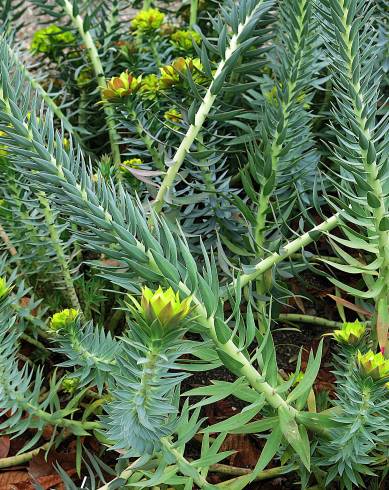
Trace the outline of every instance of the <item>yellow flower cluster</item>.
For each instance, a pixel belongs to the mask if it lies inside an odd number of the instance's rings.
[[[361,339],[366,331],[366,327],[357,320],[354,322],[347,322],[343,323],[341,330],[335,330],[333,333],[334,338],[339,342],[346,344],[352,345],[356,345]]]
[[[141,79],[136,77],[132,74],[127,71],[120,73],[120,76],[113,77],[109,80],[107,84],[107,88],[103,88],[103,91],[102,91],[104,99],[109,100],[113,100],[122,98],[131,95],[137,91],[141,84]]]
[[[201,40],[200,34],[193,30],[178,30],[171,35],[171,41],[174,47],[183,51],[190,51],[193,47],[193,43],[200,44]]]
[[[143,161],[139,158],[134,158],[130,159],[123,161],[122,165],[127,167],[134,168],[139,168],[143,163]]]
[[[147,99],[151,100],[155,99],[156,95],[161,89],[160,80],[156,74],[151,74],[142,78],[142,82],[139,90],[142,96]]]
[[[150,9],[142,10],[132,19],[131,24],[132,29],[138,33],[142,33],[150,31],[159,29],[165,19],[165,15],[157,9],[153,8],[148,8]]]
[[[30,48],[33,53],[42,53],[49,54],[54,52],[55,50],[62,49],[68,45],[72,44],[76,41],[72,33],[61,28],[55,25],[52,25],[45,28],[35,31]]]
[[[134,170],[138,169],[142,166],[144,162],[139,158],[132,158],[130,159],[124,160],[120,166],[120,171],[123,176],[130,184],[133,189],[137,189],[139,185],[139,178],[135,177],[131,170],[134,169]]]
[[[74,394],[76,392],[80,382],[79,378],[73,376],[72,378],[71,376],[63,379],[62,383],[62,387],[64,391],[70,394]]]
[[[0,299],[4,297],[5,297],[9,290],[8,285],[7,287],[7,282],[5,278],[6,277],[0,277]]]
[[[164,118],[171,123],[175,124],[175,125],[180,123],[182,120],[182,114],[174,108],[172,108],[164,113]]]
[[[80,313],[75,309],[71,308],[72,309],[65,309],[61,311],[54,314],[51,319],[50,324],[50,329],[54,331],[58,331],[59,330],[67,327],[74,323]]]
[[[172,287],[164,291],[161,286],[154,292],[145,286],[142,290],[141,306],[140,310],[147,321],[152,322],[157,321],[164,327],[171,327],[175,326],[186,317],[187,317],[190,312],[191,297],[188,297],[181,301],[178,292],[174,293]]]
[[[370,376],[374,380],[378,380],[383,379],[389,377],[389,360],[384,357],[382,353],[374,353],[371,349],[367,353],[363,354],[358,350],[357,357],[357,362],[361,373],[366,376]]]
[[[191,73],[192,77],[195,82],[200,83],[204,81],[203,71],[203,67],[199,58],[186,58],[180,57],[175,60],[171,65],[167,65],[160,68],[161,74],[160,83],[163,88],[169,88],[176,85],[180,84],[183,80],[183,76],[188,69]]]

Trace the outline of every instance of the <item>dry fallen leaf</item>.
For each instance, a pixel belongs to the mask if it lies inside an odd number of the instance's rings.
[[[231,455],[229,459],[230,464],[234,466],[241,467],[253,467],[256,465],[259,455],[259,449],[254,442],[249,436],[241,434],[231,434],[225,440],[221,447],[221,451],[233,450],[237,452]]]
[[[69,470],[75,467],[76,454],[75,451],[71,452],[58,452],[54,450],[51,450],[46,457],[46,451],[41,451],[33,457],[28,466],[28,472],[32,479],[36,480],[44,476],[56,475],[55,466],[60,465],[65,470]]]
[[[25,471],[5,471],[0,474],[0,490],[12,490],[16,488],[14,485],[20,482],[29,481],[28,473]]]
[[[32,482],[30,478],[13,484],[8,487],[7,490],[35,490],[38,483],[40,489],[47,490],[66,490],[61,478],[58,474],[51,474],[53,475],[43,476]],[[67,474],[71,474],[69,470]],[[74,474],[75,470],[71,473]]]
[[[6,435],[0,437],[0,458],[6,458],[8,455],[10,447],[10,438]]]
[[[337,303],[342,305],[349,309],[361,314],[367,317],[367,318],[371,318],[372,317],[372,313],[365,309],[346,300],[340,297],[330,294],[326,295],[334,300]]]

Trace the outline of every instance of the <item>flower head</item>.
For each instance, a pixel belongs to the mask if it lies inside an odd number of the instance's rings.
[[[64,391],[70,394],[74,394],[76,391],[80,383],[80,381],[78,377],[70,376],[69,377],[65,377],[62,381],[62,387]]]
[[[52,25],[45,28],[35,31],[30,48],[32,52],[36,54],[39,53],[52,54],[56,51],[62,49],[68,45],[74,43],[75,39],[72,33],[61,28],[55,25]]]
[[[154,8],[150,8],[145,10],[142,10],[132,19],[131,24],[132,29],[138,33],[142,33],[159,29],[163,22],[165,18],[165,14]]]
[[[335,330],[333,333],[334,338],[339,342],[346,344],[352,345],[356,345],[360,341],[364,334],[366,330],[366,326],[360,323],[358,319],[354,322],[344,322],[340,330]]]
[[[122,162],[120,166],[120,173],[124,176],[131,186],[133,190],[137,190],[140,184],[140,180],[137,175],[133,171],[138,169],[142,166],[144,162],[139,158],[132,158]]]
[[[193,43],[200,44],[201,40],[200,34],[193,30],[178,30],[171,35],[171,41],[174,47],[185,52],[190,51],[193,47]]]
[[[57,330],[63,329],[73,324],[80,313],[76,309],[70,308],[72,309],[65,309],[61,311],[54,314],[51,319],[50,324],[50,329],[54,331],[59,331]]]
[[[188,69],[191,73],[192,77],[195,82],[200,83],[204,82],[204,76],[202,75],[203,67],[199,58],[188,58],[178,57],[171,65],[167,65],[160,68],[161,74],[160,83],[163,88],[169,88],[178,84],[183,81],[183,77]]]
[[[170,327],[175,326],[189,314],[190,310],[191,297],[187,297],[182,302],[179,297],[179,293],[174,293],[172,287],[164,291],[161,286],[154,292],[145,286],[142,290],[141,307],[141,311],[146,320],[153,323],[156,319],[163,327]]]
[[[143,161],[139,158],[131,158],[133,159],[126,160],[123,162],[123,166],[124,166],[135,169],[140,167],[143,163]]]
[[[5,277],[0,277],[0,299],[6,296],[10,289],[7,285],[7,281],[6,281]]]
[[[142,78],[141,84],[139,89],[141,96],[147,99],[151,100],[155,99],[157,95],[161,88],[160,83],[158,76],[154,74],[150,74]]]
[[[363,354],[358,350],[357,357],[357,362],[361,373],[366,376],[370,376],[373,380],[377,380],[382,379],[389,377],[389,360],[385,359],[381,352],[375,354],[371,349],[367,353]]]
[[[174,108],[172,108],[164,113],[164,118],[169,122],[174,124],[172,125],[176,125],[182,122],[182,114]]]
[[[103,88],[103,97],[108,100],[119,99],[130,95],[137,91],[140,86],[141,82],[140,78],[136,77],[127,71],[125,71],[116,77],[112,77],[107,84],[107,88]]]

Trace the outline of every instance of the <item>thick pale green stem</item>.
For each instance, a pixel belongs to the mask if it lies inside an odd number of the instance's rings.
[[[278,315],[277,320],[282,322],[301,323],[306,323],[314,325],[318,325],[323,326],[329,328],[333,328],[338,329],[342,328],[343,323],[341,322],[334,321],[323,318],[310,315],[288,313],[286,314],[282,314]]]
[[[369,186],[372,188],[378,203],[378,207],[370,207],[371,213],[375,227],[375,231],[378,238],[379,257],[384,259],[379,271],[379,277],[383,279],[384,285],[379,295],[375,299],[375,334],[381,348],[385,348],[385,354],[389,358],[389,342],[388,338],[389,322],[389,231],[380,229],[381,223],[386,214],[387,195],[383,189],[379,174],[379,170],[374,143],[374,137],[368,125],[367,116],[367,104],[361,86],[361,81],[356,79],[354,75],[355,68],[358,64],[359,51],[355,51],[353,40],[352,25],[353,15],[350,15],[350,3],[343,0],[338,0],[339,8],[344,12],[341,20],[343,27],[342,39],[346,48],[342,47],[347,63],[347,70],[349,74],[349,82],[352,87],[350,97],[356,122],[360,133],[360,155]]]
[[[4,376],[0,378],[1,388],[16,406],[20,407],[35,417],[44,421],[53,426],[57,426],[68,429],[72,432],[79,434],[88,430],[100,429],[103,426],[98,422],[82,422],[61,417],[58,417],[54,414],[46,412],[30,402],[27,401],[17,393],[13,391],[10,392],[10,386],[4,378]]]
[[[288,132],[290,118],[293,105],[297,96],[296,89],[299,78],[303,56],[302,52],[307,34],[305,18],[307,13],[308,0],[301,0],[299,7],[298,28],[296,31],[296,39],[294,43],[292,57],[290,64],[290,74],[294,73],[293,80],[288,79],[284,89],[286,96],[283,96],[280,102],[280,123],[282,120],[282,127],[278,124],[272,137],[272,141],[270,147],[270,154],[272,169],[276,176],[281,154],[287,141],[285,136],[281,142],[282,135]],[[265,257],[265,245],[267,226],[267,218],[271,209],[270,201],[273,193],[264,193],[264,186],[260,192],[258,198],[255,234],[256,250],[259,258]],[[264,325],[266,314],[266,302],[260,298],[266,295],[269,289],[265,276],[261,275],[258,279],[256,286],[256,290],[259,297],[258,304],[258,308],[260,325]]]
[[[100,489],[97,490],[108,490],[112,488],[112,484],[117,483],[121,480],[126,481],[133,475],[136,470],[137,469],[135,469],[139,461],[139,459],[137,459],[129,466],[123,471],[121,472],[119,476],[115,478],[108,483],[98,488]]]
[[[101,429],[102,425],[98,422],[80,422],[80,421],[63,418],[58,418],[54,416],[54,415],[37,408],[33,405],[25,402],[19,401],[20,405],[27,411],[32,414],[36,417],[46,422],[51,425],[66,428],[72,432],[79,433],[80,431],[84,431]]]
[[[95,44],[89,31],[84,31],[84,22],[80,15],[74,15],[72,3],[68,0],[64,0],[64,9],[71,19],[73,24],[78,30],[84,42],[90,58],[101,93],[107,86],[103,67]],[[114,119],[114,110],[108,103],[103,105],[107,123],[113,160],[115,165],[120,166],[121,160],[119,145],[119,139]]]
[[[210,85],[198,110],[195,116],[194,124],[190,125],[185,136],[181,142],[172,160],[171,165],[168,170],[158,192],[155,200],[153,206],[156,212],[160,212],[164,204],[166,194],[173,186],[176,176],[180,169],[193,143],[197,137],[216,99],[216,95],[214,92],[215,82],[222,73],[226,66],[228,59],[236,52],[239,47],[238,38],[246,26],[253,18],[257,9],[261,6],[263,2],[259,1],[256,8],[253,11],[246,19],[244,23],[239,25],[238,32],[231,37],[230,43],[225,53],[225,57],[219,64],[214,76],[214,80]]]
[[[272,169],[276,174],[279,163],[281,153],[284,147],[284,142],[279,142],[280,136],[288,130],[292,104],[297,96],[296,89],[299,78],[302,62],[304,58],[302,53],[305,40],[307,34],[305,20],[309,0],[301,0],[299,7],[300,16],[297,19],[299,28],[296,32],[296,39],[290,64],[290,72],[295,74],[292,81],[289,79],[286,84],[285,91],[286,97],[283,97],[280,103],[281,113],[280,119],[283,123],[281,128],[277,127],[273,135],[270,151],[272,165]],[[267,215],[269,213],[271,193],[265,195],[261,189],[258,203],[257,220],[255,232],[255,236],[258,249],[258,253],[264,255],[264,247]]]
[[[197,22],[198,3],[198,0],[191,0],[190,5],[190,26],[193,27]]]
[[[50,448],[51,443],[49,442],[35,449],[28,452],[22,454],[18,454],[10,457],[0,458],[0,469],[8,468],[16,466],[21,466],[28,462],[41,451],[45,451]]]
[[[230,486],[233,482],[237,483],[242,479],[238,477],[240,476],[251,475],[254,471],[248,468],[235,467],[230,465],[224,464],[215,464],[210,466],[209,471],[231,476],[239,476],[232,480],[217,484],[216,486],[220,488],[234,488]],[[297,470],[299,468],[298,464],[292,464],[285,466],[281,466],[267,469],[260,472],[256,475],[253,481],[260,481],[275,478],[279,476],[284,475],[293,471]]]
[[[52,242],[53,247],[56,254],[57,260],[61,268],[67,295],[72,306],[79,311],[82,316],[82,311],[74,285],[62,244],[55,222],[49,202],[43,193],[39,193],[38,198],[42,206],[45,219]]]
[[[336,214],[291,242],[283,246],[278,254],[275,252],[259,262],[255,265],[252,273],[240,275],[240,287],[243,287],[255,280],[262,274],[263,274],[277,264],[299,251],[304,247],[318,239],[320,235],[329,231],[336,227],[340,223],[340,218],[339,214]],[[237,283],[235,280],[229,287],[231,289],[236,287]]]
[[[35,347],[49,354],[49,350],[46,348],[44,344],[32,337],[26,334],[22,334],[21,337],[21,338]]]
[[[208,317],[206,310],[201,301],[193,294],[193,302],[196,306],[196,312],[198,320],[207,328],[209,334],[217,348],[222,351],[242,366],[239,369],[240,375],[245,377],[251,386],[259,393],[264,395],[268,403],[276,410],[281,406],[294,414],[298,411],[290,406],[275,390],[269,383],[265,382],[260,374],[242,352],[234,343],[231,339],[224,343],[220,343],[216,330],[214,317]],[[180,289],[189,295],[191,291],[182,283],[180,283]]]
[[[223,344],[219,342],[213,318],[209,318],[208,321],[209,332],[216,346],[227,354],[233,359],[243,366],[239,369],[241,375],[245,377],[251,386],[259,393],[264,395],[268,403],[276,410],[282,406],[293,414],[296,414],[296,409],[289,405],[275,390],[270,384],[262,380],[260,373],[256,370],[250,362],[231,339],[227,343]]]

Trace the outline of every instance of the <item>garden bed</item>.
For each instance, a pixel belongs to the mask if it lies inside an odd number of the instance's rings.
[[[0,4],[0,233],[0,489],[90,489],[141,488],[154,490],[227,489],[385,489],[389,468],[389,292],[388,105],[385,97],[389,83],[388,9],[385,1],[329,0],[151,2],[44,0],[10,0]]]

